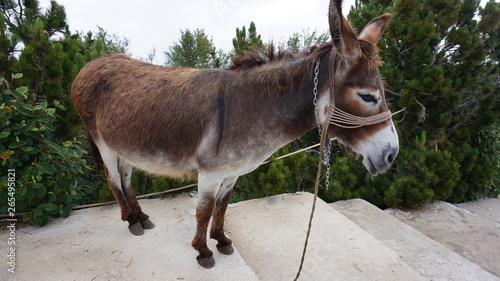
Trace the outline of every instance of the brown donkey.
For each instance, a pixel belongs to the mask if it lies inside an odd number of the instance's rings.
[[[237,177],[255,169],[279,148],[321,124],[330,123],[328,134],[342,142],[349,150],[362,155],[365,167],[373,174],[386,171],[398,153],[398,137],[385,101],[383,82],[376,68],[379,63],[375,46],[391,18],[391,14],[385,14],[371,21],[357,36],[341,13],[341,0],[330,2],[329,18],[332,43],[325,44],[298,55],[281,52],[275,54],[272,49],[264,60],[262,54],[251,54],[233,58],[233,63],[229,68],[204,70],[156,66],[135,60],[123,55],[108,55],[88,63],[81,71],[72,86],[72,100],[84,123],[93,154],[104,163],[109,185],[121,207],[122,220],[128,220],[130,232],[138,236],[154,226],[139,205],[131,185],[132,167],[158,174],[184,178],[198,177],[199,200],[196,211],[197,230],[191,245],[199,252],[197,259],[200,265],[207,268],[214,266],[213,252],[207,247],[206,238],[209,220],[214,217],[209,237],[218,240],[217,249],[225,255],[233,252],[232,243],[223,231],[224,215]]]

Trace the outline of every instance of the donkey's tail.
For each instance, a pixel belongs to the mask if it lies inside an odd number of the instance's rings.
[[[92,156],[98,173],[101,171],[103,162],[100,152],[93,138],[89,132],[90,131],[86,130],[86,134],[89,145],[89,149]]]

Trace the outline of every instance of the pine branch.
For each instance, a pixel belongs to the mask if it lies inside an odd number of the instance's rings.
[[[385,91],[388,92],[393,95],[397,96],[401,96],[401,93],[396,92],[386,88]]]

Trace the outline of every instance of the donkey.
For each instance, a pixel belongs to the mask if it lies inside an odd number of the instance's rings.
[[[135,60],[120,54],[109,55],[93,60],[83,67],[72,86],[71,98],[85,125],[91,152],[97,160],[102,161],[109,185],[120,206],[122,220],[128,221],[130,233],[140,235],[155,226],[141,209],[131,185],[132,167],[153,173],[183,178],[198,178],[198,201],[196,211],[197,228],[191,245],[199,252],[198,263],[207,269],[214,266],[213,252],[206,245],[208,223],[213,218],[209,237],[217,240],[217,250],[224,254],[233,253],[232,241],[223,233],[224,215],[237,177],[255,169],[279,148],[318,126],[330,123],[327,134],[331,137],[335,137],[351,151],[362,156],[364,165],[371,174],[382,173],[389,168],[399,150],[398,138],[384,96],[384,84],[377,70],[378,60],[375,47],[392,16],[385,14],[371,21],[358,36],[341,13],[341,0],[332,0],[329,9],[329,22],[332,41],[296,55],[282,51],[275,54],[271,49],[266,60],[262,54],[248,54],[234,58],[231,66],[224,69],[194,69],[157,66]]]

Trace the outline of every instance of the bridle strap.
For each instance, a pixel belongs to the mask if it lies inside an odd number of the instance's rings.
[[[343,128],[349,129],[360,128],[360,127],[373,125],[381,123],[391,119],[392,114],[389,110],[378,114],[367,117],[362,117],[350,114],[338,108],[335,107],[331,110],[329,123],[336,126]]]
[[[329,62],[329,68],[330,88],[330,95],[333,95],[335,90],[335,77],[337,62],[337,54],[333,55],[333,48],[331,52],[330,51]],[[336,104],[335,103],[335,98],[333,98],[332,100],[331,98],[332,104],[331,103],[330,108],[335,108]]]
[[[336,107],[335,102],[335,97],[331,101],[329,113],[327,120],[328,123],[342,128],[351,129],[378,124],[386,121],[392,118],[392,113],[388,110],[383,112],[372,116],[366,117],[357,116],[346,112]],[[333,55],[333,49],[330,54],[329,66],[330,86],[330,95],[334,95],[335,91],[335,78],[337,59],[337,54]]]

